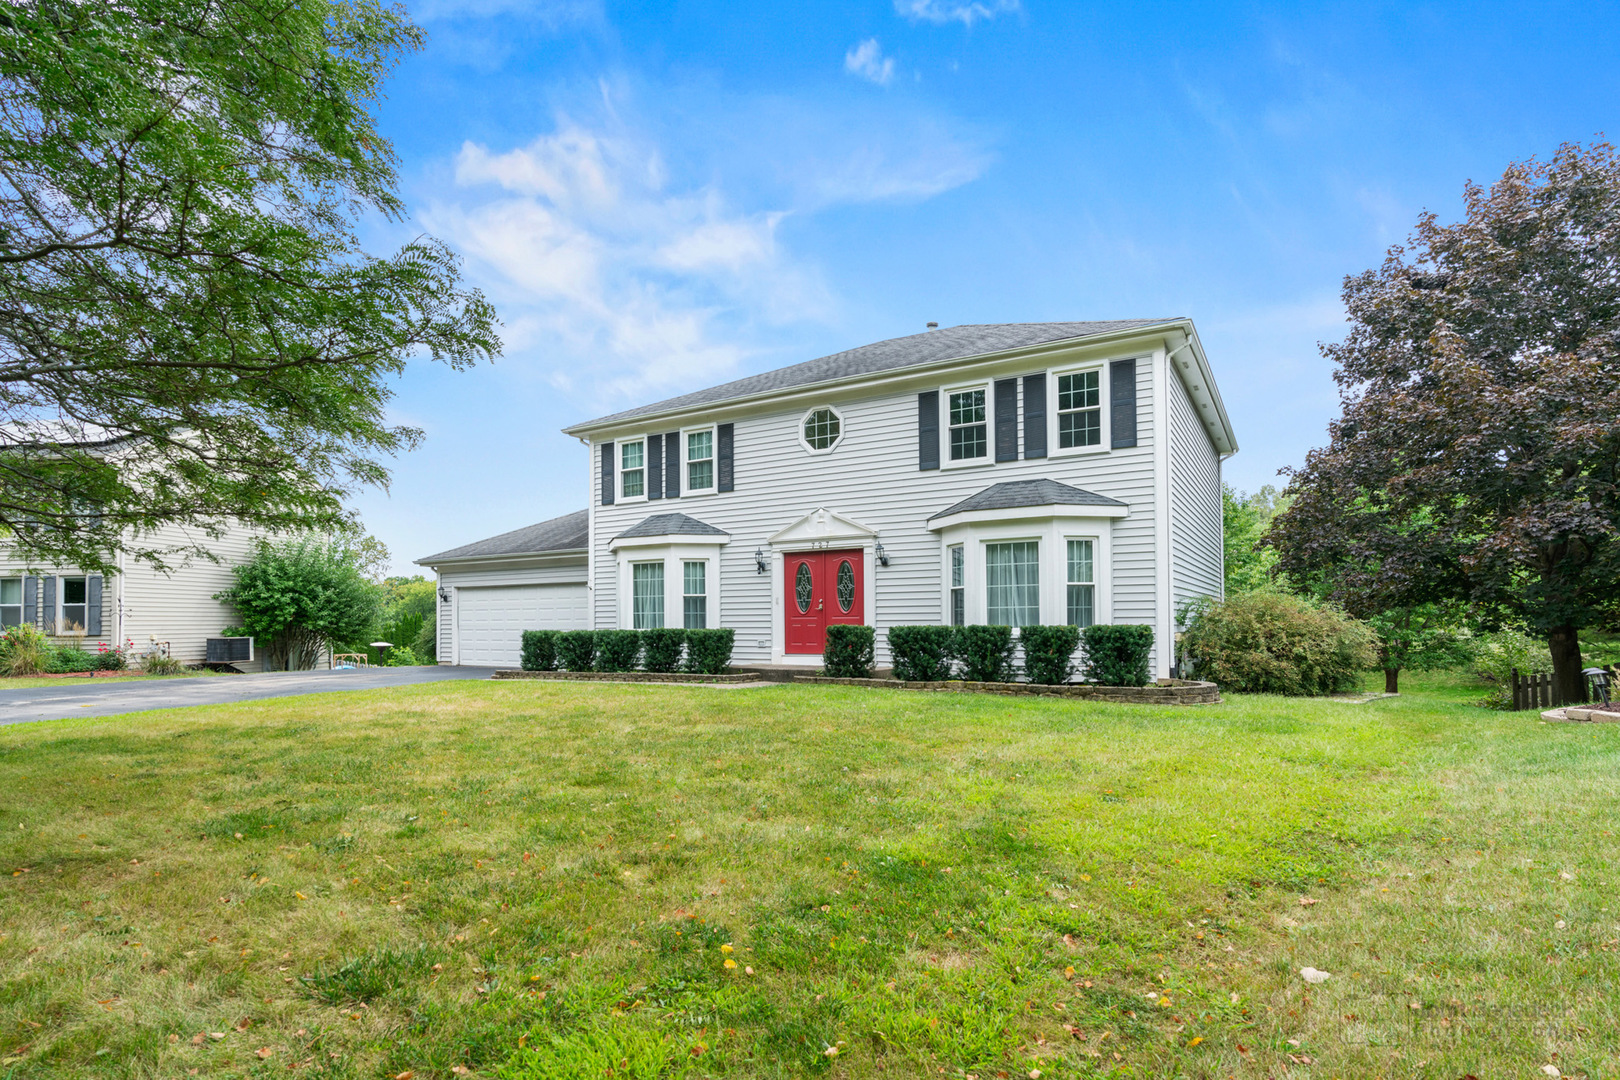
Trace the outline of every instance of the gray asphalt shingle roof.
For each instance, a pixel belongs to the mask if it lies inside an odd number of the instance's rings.
[[[964,512],[1055,505],[1086,505],[1124,507],[1127,503],[1048,479],[1036,479],[995,484],[971,496],[932,516],[929,521]]]
[[[505,555],[540,554],[585,549],[588,544],[588,511],[582,510],[416,560],[419,565],[456,559]]]
[[[1101,335],[1130,329],[1179,321],[1173,318],[1101,321],[960,325],[874,343],[598,418],[565,430],[611,423],[780,390],[791,389],[868,374],[875,374],[919,365],[982,356],[1013,349]]]
[[[623,539],[672,535],[699,535],[703,536],[726,535],[725,531],[684,514],[672,512],[652,515],[618,535],[614,539]]]

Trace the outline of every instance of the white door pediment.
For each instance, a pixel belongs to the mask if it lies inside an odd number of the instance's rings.
[[[819,507],[791,525],[770,537],[768,543],[775,547],[834,542],[845,542],[861,544],[876,538],[876,531],[856,521],[822,507]]]

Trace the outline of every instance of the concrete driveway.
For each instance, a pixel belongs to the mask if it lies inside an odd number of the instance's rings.
[[[142,711],[329,692],[361,690],[450,680],[491,678],[493,668],[439,666],[269,673],[126,682],[95,680],[63,680],[61,685],[38,688],[0,689],[0,725],[77,716],[103,716]]]

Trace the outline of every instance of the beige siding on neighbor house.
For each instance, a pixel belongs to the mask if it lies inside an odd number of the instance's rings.
[[[821,506],[875,530],[890,559],[889,567],[874,566],[866,584],[874,597],[876,626],[942,622],[946,619],[941,539],[927,528],[928,518],[996,482],[1047,478],[1128,503],[1129,515],[1112,523],[1112,622],[1157,625],[1161,581],[1169,568],[1158,566],[1155,445],[1163,428],[1153,411],[1155,375],[1164,370],[1162,342],[1069,350],[963,369],[948,375],[895,377],[882,386],[852,387],[782,403],[716,408],[702,420],[735,423],[735,488],[734,492],[600,505],[601,435],[591,447],[594,621],[599,629],[620,623],[619,568],[609,546],[614,537],[650,515],[678,511],[726,531],[733,539],[721,549],[718,608],[712,624],[736,629],[735,659],[744,663],[773,660],[774,575],[756,572],[755,550],[772,553],[768,538]],[[918,469],[918,392],[1061,369],[1069,363],[1137,357],[1137,446],[1092,453],[993,463],[993,443],[990,463],[926,471]],[[833,405],[843,416],[843,439],[830,454],[813,454],[799,441],[802,417],[818,405]],[[613,432],[613,441],[676,429],[668,422]],[[1023,448],[1023,398],[1020,384],[1019,447]],[[941,429],[942,457],[948,460],[949,434]],[[880,664],[888,661],[884,638],[879,633]],[[1056,406],[1055,393],[1048,387],[1048,416]],[[688,417],[680,426],[688,430],[700,421]],[[1102,396],[1105,411],[1108,394],[1105,377]]]
[[[1188,394],[1179,379],[1171,379],[1170,427],[1171,564],[1173,601],[1177,610],[1186,602],[1203,596],[1219,598],[1223,595],[1223,529],[1220,456],[1199,418]]]

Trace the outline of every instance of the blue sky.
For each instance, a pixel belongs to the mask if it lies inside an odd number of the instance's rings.
[[[843,3],[646,2],[632,5],[578,0],[419,0],[409,6],[430,42],[398,68],[380,117],[399,154],[411,221],[370,232],[374,250],[423,231],[451,242],[502,314],[505,355],[468,373],[417,363],[398,383],[395,417],[426,429],[424,447],[397,460],[392,491],[364,493],[356,505],[405,573],[414,558],[585,506],[585,451],[558,429],[601,413],[940,324],[1190,315],[1198,324],[1243,449],[1226,465],[1227,482],[1252,491],[1321,442],[1338,397],[1317,343],[1342,336],[1341,279],[1377,264],[1425,209],[1456,218],[1465,180],[1490,181],[1509,163],[1612,128],[1620,37],[1614,5],[1055,4],[1038,0],[849,0]]]

